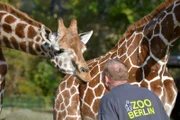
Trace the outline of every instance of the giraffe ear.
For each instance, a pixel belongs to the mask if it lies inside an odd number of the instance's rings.
[[[85,44],[88,42],[93,33],[92,29],[91,31],[86,32],[82,33],[79,34],[80,37],[82,42]]]

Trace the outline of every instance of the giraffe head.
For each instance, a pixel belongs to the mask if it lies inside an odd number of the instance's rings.
[[[71,22],[69,27],[67,28],[65,27],[62,19],[59,19],[58,22],[58,31],[56,36],[52,35],[52,37],[55,37],[50,40],[53,42],[54,42],[53,47],[54,55],[51,59],[51,61],[54,65],[56,67],[61,71],[66,74],[70,74],[74,75],[84,82],[87,82],[91,80],[91,77],[90,72],[85,60],[84,59],[83,54],[86,49],[86,48],[85,44],[87,43],[91,36],[93,32],[92,31],[84,33],[78,34],[77,29],[77,22],[74,18]]]

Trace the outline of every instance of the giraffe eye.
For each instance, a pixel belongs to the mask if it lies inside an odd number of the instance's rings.
[[[64,49],[60,49],[56,51],[55,52],[56,55],[59,54],[63,53],[65,50]]]
[[[81,69],[82,72],[88,72],[89,70],[83,67]]]

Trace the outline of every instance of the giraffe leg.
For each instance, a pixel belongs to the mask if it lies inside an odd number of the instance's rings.
[[[74,79],[66,78],[69,80],[65,80],[61,82],[57,90],[56,95],[54,107],[54,114],[53,119],[56,120],[81,120],[80,107],[79,90],[78,91],[79,85],[79,84],[75,82],[75,77],[70,77]]]
[[[2,109],[3,99],[5,88],[5,76],[7,72],[7,64],[2,51],[2,48],[0,48],[0,112]]]

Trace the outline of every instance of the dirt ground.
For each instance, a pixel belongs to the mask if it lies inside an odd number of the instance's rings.
[[[14,110],[10,109],[3,109],[1,113],[0,114],[0,120],[53,120],[53,113],[39,112],[26,109],[18,109]]]

